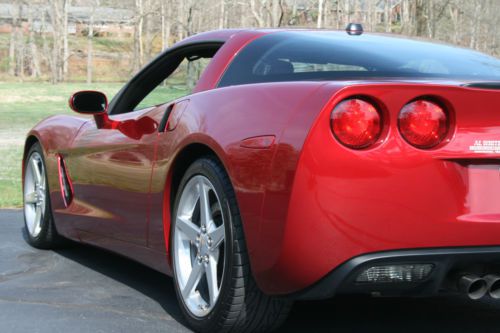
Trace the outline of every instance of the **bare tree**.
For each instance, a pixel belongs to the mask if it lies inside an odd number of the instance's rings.
[[[390,0],[384,0],[384,16],[385,32],[391,32],[392,28],[391,5]]]
[[[66,78],[68,74],[68,70],[69,66],[68,65],[70,53],[69,54],[68,33],[68,11],[71,4],[71,0],[63,0],[62,6],[63,10],[62,25],[62,31],[63,49],[62,60],[63,72],[62,81]]]
[[[29,67],[30,73],[32,77],[37,77],[41,76],[41,72],[40,61],[38,53],[38,49],[36,43],[35,37],[35,33],[33,21],[33,13],[35,10],[33,7],[33,2],[28,2],[28,8],[27,10],[28,14],[29,37],[28,41],[29,47]]]
[[[20,27],[20,18],[22,5],[19,0],[14,0],[12,7],[11,6],[12,10],[11,14],[12,18],[10,39],[9,44],[9,75],[14,76],[18,76],[17,60],[16,56],[18,44],[18,40]]]
[[[324,0],[318,0],[318,11],[317,24],[317,28],[322,28],[323,26],[323,13],[324,7],[325,5]]]
[[[481,22],[482,18],[482,13],[483,13],[482,9],[483,1],[479,0],[474,0],[474,11],[472,28],[470,41],[469,46],[471,48],[477,48],[479,33],[480,29],[479,24]]]
[[[52,44],[52,55],[54,64],[52,70],[52,82],[55,83],[63,81],[68,71],[69,52],[68,39],[68,11],[70,3],[70,0],[50,0],[50,10],[49,12],[51,20],[52,32],[53,39]]]
[[[176,26],[177,30],[178,41],[182,40],[184,37],[184,24],[186,15],[185,14],[185,6],[184,0],[178,0],[180,1],[176,2],[176,7],[177,11],[176,12],[177,22]]]
[[[142,65],[144,56],[143,45],[143,33],[144,11],[143,0],[135,0],[136,16],[134,20],[134,31],[133,66],[133,71],[137,72]]]
[[[281,0],[272,0],[271,5],[271,26],[274,27],[279,27],[281,24],[282,17],[283,13],[282,10]]]
[[[264,9],[267,2],[267,0],[250,0],[249,3],[251,12],[256,22],[258,27],[264,27],[265,25],[265,20],[263,10]]]
[[[349,24],[351,19],[350,10],[350,0],[343,0],[344,4],[343,9],[343,18],[344,16],[343,23],[343,27],[347,26],[347,24]]]
[[[41,28],[42,48],[45,61],[48,65],[50,72],[51,81],[54,83],[56,82],[56,59],[52,56],[53,52],[49,48],[49,44],[47,39],[47,35],[45,32],[47,29],[46,19],[47,15],[47,10],[43,9],[40,15],[41,19]]]
[[[143,46],[145,59],[142,60],[143,64],[148,61],[152,58],[152,48],[154,36],[153,26],[154,22],[154,13],[155,13],[153,0],[144,0],[144,11],[145,9],[144,18],[145,22],[144,26],[145,36],[143,40],[144,44]]]
[[[162,50],[166,49],[169,45],[169,38],[171,34],[172,4],[171,0],[161,0],[161,22]]]
[[[117,58],[130,64],[130,68],[136,71],[154,54],[157,45],[164,49],[172,43],[198,32],[220,28],[255,27],[303,26],[332,29],[342,29],[350,22],[362,22],[367,31],[385,31],[440,40],[463,46],[470,47],[496,55],[500,55],[500,35],[493,33],[500,19],[500,2],[495,0],[246,0],[108,0],[97,2],[93,0],[11,0],[9,5],[11,13],[11,30],[8,49],[0,52],[7,62],[6,72],[11,76],[21,78],[24,74],[42,78],[44,73],[55,83],[68,79],[71,71],[79,72],[86,68],[87,82],[92,82],[94,74],[92,68],[103,53],[106,58]],[[95,52],[97,38],[101,38],[100,27],[94,24],[97,16],[97,8],[100,4],[107,6],[110,13],[116,8],[127,9],[133,14],[129,21],[116,23],[116,18],[102,16],[106,11],[98,11],[99,19],[109,27],[119,24],[132,32],[132,38],[124,37],[120,42],[124,44],[122,52],[105,51]],[[86,66],[75,66],[81,61],[77,58],[72,58],[70,67],[71,45],[76,45],[75,52],[86,48]],[[82,39],[75,36],[86,30],[86,43],[82,46],[78,44]],[[82,12],[87,16],[83,19],[79,18]],[[70,7],[71,3],[80,8]],[[83,72],[77,76],[86,76]]]
[[[224,0],[220,0],[219,5],[219,22],[218,27],[219,29],[223,29],[225,27],[226,9],[226,1]]]
[[[93,65],[93,49],[94,27],[94,17],[96,8],[100,5],[100,0],[93,0],[89,20],[88,28],[87,55],[87,84],[91,84],[92,80],[93,72],[92,73]]]

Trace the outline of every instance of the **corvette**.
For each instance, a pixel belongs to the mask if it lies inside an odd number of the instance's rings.
[[[221,30],[194,35],[167,49],[131,79],[109,103],[103,92],[81,91],[70,97],[70,107],[79,115],[60,115],[43,120],[27,134],[23,164],[24,211],[28,242],[36,248],[54,248],[68,239],[114,251],[173,277],[179,305],[189,325],[196,331],[272,331],[284,321],[294,299],[326,299],[339,294],[369,294],[375,296],[429,296],[441,293],[461,293],[473,299],[500,298],[500,60],[474,51],[421,41],[362,33],[357,24],[345,32],[305,30]],[[190,81],[191,89],[185,96],[153,103],[151,97],[174,77]],[[184,67],[187,75],[177,75]]]

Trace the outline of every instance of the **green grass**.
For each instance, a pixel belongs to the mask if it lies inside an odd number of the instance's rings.
[[[90,85],[82,83],[68,83],[56,85],[45,83],[0,83],[0,156],[1,160],[0,167],[0,208],[13,207],[18,207],[22,206],[21,183],[21,170],[23,146],[26,135],[33,126],[46,117],[56,114],[73,114],[67,105],[68,97],[75,91],[87,89],[99,90],[105,92],[110,100],[123,84],[119,83],[102,83]],[[147,98],[151,105],[163,103],[183,95],[185,91],[172,88],[160,87]]]
[[[44,83],[0,83],[0,155],[1,159],[0,168],[0,207],[18,207],[22,205],[21,184],[21,170],[23,146],[26,135],[33,126],[46,117],[56,114],[71,113],[67,105],[67,101],[70,95],[75,91],[83,89],[96,89],[107,93],[109,97],[113,96],[122,85],[118,83],[89,85],[76,83],[55,85]]]

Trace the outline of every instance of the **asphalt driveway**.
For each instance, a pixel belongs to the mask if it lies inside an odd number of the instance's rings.
[[[190,332],[185,326],[176,301],[171,279],[141,265],[120,257],[91,247],[78,245],[57,252],[36,250],[28,246],[23,240],[22,213],[18,210],[2,210],[0,214],[0,332],[70,332],[74,333],[81,332]],[[324,302],[300,302],[296,304],[289,319],[281,331],[286,332],[371,332],[397,333],[468,332],[475,333],[500,332],[500,301],[485,299],[479,302],[474,302],[462,297],[442,297],[430,299],[380,299],[344,297]]]

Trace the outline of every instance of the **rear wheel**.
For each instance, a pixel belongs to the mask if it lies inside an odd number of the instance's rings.
[[[23,189],[25,226],[28,243],[34,247],[47,249],[55,247],[63,243],[62,237],[57,234],[52,216],[45,163],[43,152],[39,143],[35,143],[28,152],[24,167],[24,184]]]
[[[271,331],[276,328],[285,320],[291,305],[291,301],[266,296],[257,287],[251,275],[240,217],[233,189],[228,177],[221,164],[213,156],[196,160],[188,169],[182,179],[174,205],[171,241],[174,276],[177,296],[183,312],[188,322],[195,330],[205,332],[260,332]]]

